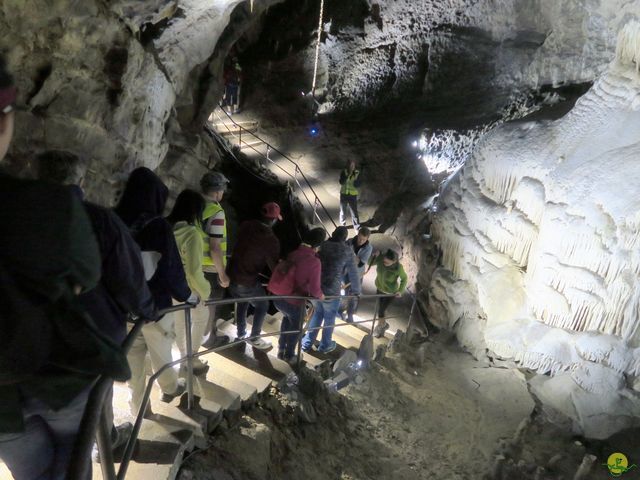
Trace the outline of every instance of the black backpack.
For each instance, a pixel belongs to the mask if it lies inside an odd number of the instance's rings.
[[[69,289],[54,297],[48,295],[46,281],[40,283],[10,271],[0,258],[0,354],[0,385],[14,384],[30,378],[46,368],[48,372],[72,373],[90,376],[107,375],[119,381],[127,380],[131,375],[126,358],[120,347],[100,332],[91,318],[84,311],[76,295]]]

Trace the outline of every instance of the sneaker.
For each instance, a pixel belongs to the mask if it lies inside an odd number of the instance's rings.
[[[126,422],[122,424],[115,427],[115,435],[116,436],[112,435],[112,449],[115,450],[126,443],[130,437],[133,430],[133,424],[129,422]]]
[[[314,346],[304,346],[304,344],[301,348],[302,351],[306,353],[310,352],[313,348],[314,350]]]
[[[202,346],[207,349],[215,348],[220,347],[229,343],[230,339],[227,335],[210,335],[207,341],[203,342]]]
[[[318,348],[318,352],[324,354],[325,354],[329,353],[333,351],[337,348],[337,345],[335,341],[331,341],[331,343],[328,348],[324,349],[322,349]]]
[[[255,339],[251,339],[247,340],[247,343],[251,345],[253,347],[257,349],[265,351],[269,350],[273,348],[272,344],[268,342],[261,338],[257,338]]]
[[[197,358],[193,360],[193,374],[196,376],[201,376],[207,373],[210,368],[206,361],[201,360]],[[180,376],[186,376],[187,370],[187,363],[180,365]]]
[[[184,378],[179,378],[177,387],[175,392],[171,394],[163,393],[160,400],[165,403],[170,403],[176,398],[182,395],[186,390],[186,382]]]

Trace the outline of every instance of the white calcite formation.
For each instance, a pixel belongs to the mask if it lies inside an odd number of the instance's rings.
[[[556,121],[512,122],[492,131],[480,142],[471,158],[443,190],[431,231],[442,252],[442,265],[433,276],[429,301],[432,321],[457,332],[460,341],[476,354],[507,359],[539,373],[530,383],[531,389],[549,411],[570,419],[573,429],[590,437],[604,438],[623,428],[640,425],[640,327],[640,146],[640,24],[632,21],[620,33],[616,56],[609,69],[565,116]]]

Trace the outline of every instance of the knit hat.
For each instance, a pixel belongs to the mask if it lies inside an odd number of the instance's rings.
[[[317,247],[325,241],[326,237],[326,231],[322,228],[318,227],[310,230],[305,234],[303,236],[303,242],[307,244],[313,248]]]
[[[276,219],[282,221],[283,219],[280,207],[277,203],[273,202],[268,202],[262,206],[261,211],[262,216],[267,219]]]
[[[225,190],[229,181],[222,173],[213,171],[214,172],[209,172],[203,175],[200,182],[200,185],[204,193],[211,191],[218,191]]]
[[[338,242],[344,242],[347,240],[348,234],[348,230],[347,228],[343,226],[338,226],[334,231],[331,236],[331,240]]]
[[[399,257],[398,256],[397,252],[391,249],[389,249],[385,252],[384,257],[385,258],[393,261],[397,261]]]

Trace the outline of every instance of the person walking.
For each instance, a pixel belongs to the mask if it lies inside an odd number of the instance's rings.
[[[186,189],[179,194],[171,212],[166,219],[171,224],[189,288],[202,299],[208,299],[211,293],[211,285],[205,277],[202,267],[203,259],[203,239],[199,223],[205,209],[205,200],[199,193],[193,190]],[[209,309],[202,301],[192,311],[191,318],[192,322],[190,331],[193,353],[197,353],[201,347],[209,318]],[[188,355],[187,348],[186,330],[183,312],[175,312],[176,342],[182,358]],[[209,369],[207,363],[199,358],[193,358],[193,373],[198,376],[206,374]],[[186,374],[186,364],[180,366],[180,374]]]
[[[133,170],[126,184],[124,191],[115,211],[129,228],[142,252],[146,278],[158,310],[172,307],[172,299],[182,302],[197,304],[199,299],[188,286],[181,260],[171,226],[162,216],[169,192],[166,186],[155,173],[144,166]],[[142,403],[145,386],[145,358],[148,351],[154,372],[173,360],[171,352],[172,345],[175,339],[174,316],[168,315],[153,323],[145,325],[134,341],[128,355],[132,376],[128,384],[131,391],[130,405],[132,414],[137,415]],[[168,368],[158,378],[158,383],[163,393],[161,400],[168,403],[185,392],[186,383],[173,368]]]
[[[205,207],[201,223],[204,242],[203,249],[203,267],[205,278],[209,281],[211,288],[210,300],[220,300],[224,298],[225,289],[229,286],[230,282],[225,270],[227,261],[227,229],[225,212],[220,203],[222,200],[229,181],[221,172],[208,172],[202,176],[200,183],[201,190],[205,200]],[[202,344],[207,349],[221,346],[229,342],[229,337],[225,335],[218,335],[217,326],[216,305],[209,306],[208,339]]]
[[[315,311],[308,325],[309,329],[302,341],[302,351],[308,351],[312,348],[318,334],[318,330],[313,330],[324,324],[321,341],[317,350],[321,353],[328,353],[336,349],[336,342],[332,340],[333,327],[340,302],[341,285],[345,274],[350,284],[350,288],[354,295],[359,295],[361,291],[360,279],[356,265],[355,256],[352,249],[346,242],[348,231],[346,227],[337,227],[328,241],[323,243],[319,250],[319,256],[321,263],[321,286],[323,293],[327,296],[336,296],[336,298],[326,299],[315,303]]]
[[[348,243],[356,256],[356,267],[358,272],[358,276],[361,285],[373,248],[369,241],[370,235],[370,230],[366,227],[361,227],[358,232]],[[358,297],[349,297],[346,303],[346,320],[349,324],[353,322],[353,315],[356,311],[358,306]],[[354,295],[353,290],[346,276],[344,282],[348,285],[345,290],[347,295]]]
[[[155,321],[157,314],[153,299],[146,282],[140,251],[129,231],[116,214],[110,210],[84,200],[83,204],[98,242],[101,261],[101,278],[96,288],[80,295],[79,300],[102,332],[119,346],[124,342],[127,332],[127,316],[135,317],[142,321]],[[35,162],[38,178],[61,185],[71,186],[81,200],[83,196],[82,187],[86,172],[79,157],[68,152],[60,151],[46,151],[36,156]],[[127,422],[117,427],[112,426],[111,436],[112,448],[116,448],[126,442],[132,430],[132,424]],[[105,397],[105,411],[108,423],[113,425],[113,390],[112,385]]]
[[[91,387],[99,374],[125,381],[129,373],[124,354],[117,348],[112,356],[103,348],[116,347],[112,342],[100,341],[99,330],[82,308],[76,294],[95,289],[100,279],[100,253],[90,222],[79,199],[67,188],[38,181],[19,179],[0,173],[0,342],[0,457],[16,480],[62,480],[66,478],[78,432]],[[17,91],[4,59],[0,54],[0,161],[4,160],[12,140]],[[36,253],[46,251],[45,257]],[[92,478],[89,470],[85,478]]]
[[[321,286],[321,263],[317,253],[320,246],[327,236],[323,228],[315,228],[304,234],[302,242],[297,249],[290,253],[285,261],[279,263],[275,270],[283,269],[282,276],[276,270],[272,275],[272,280],[276,276],[283,278],[288,291],[281,290],[274,292],[280,295],[311,296],[324,301],[324,296]],[[303,317],[304,300],[284,299],[274,300],[274,305],[283,315],[281,330],[283,332],[300,330]],[[279,338],[278,358],[282,359],[292,364],[298,363],[295,353],[300,333],[282,333]],[[273,293],[272,282],[268,286]]]
[[[350,211],[353,228],[359,230],[358,202],[359,188],[361,185],[361,172],[357,169],[355,160],[349,160],[345,169],[341,171],[339,182],[341,186],[340,193],[340,204],[339,221],[340,225],[345,226],[346,222],[345,218],[348,209]]]
[[[227,268],[228,275],[231,283],[230,290],[232,295],[237,298],[243,298],[265,296],[266,292],[261,282],[260,276],[267,268],[272,271],[277,263],[280,253],[280,242],[271,229],[276,221],[282,221],[280,206],[274,202],[268,202],[261,207],[261,219],[246,221],[241,224],[238,231],[238,238]],[[249,304],[254,306],[253,322],[250,337],[247,341],[250,345],[261,350],[269,350],[273,346],[262,338],[254,338],[261,334],[263,321],[267,313],[269,301],[251,301],[237,304],[237,338],[244,338],[246,334],[246,317]]]
[[[376,275],[375,284],[378,294],[384,294],[395,295],[388,297],[383,297],[379,299],[379,310],[378,312],[379,322],[375,329],[374,336],[378,338],[382,337],[389,326],[385,319],[387,309],[395,298],[399,298],[406,289],[407,281],[407,275],[402,265],[399,261],[399,257],[396,251],[389,249],[382,255],[378,254],[371,259],[370,264],[376,266]]]

